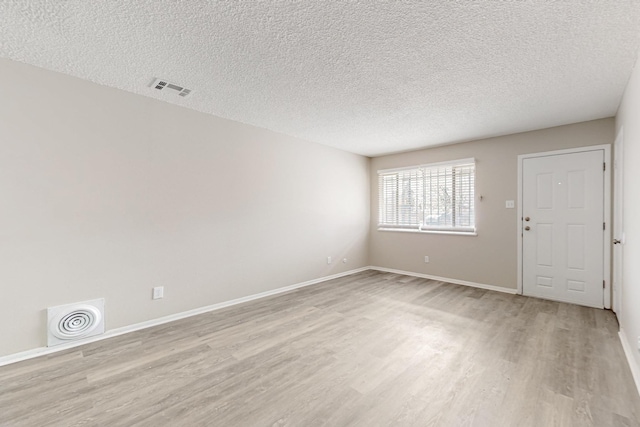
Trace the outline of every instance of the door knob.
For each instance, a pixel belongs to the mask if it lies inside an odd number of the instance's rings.
[[[614,239],[613,242],[613,244],[620,244],[621,242],[620,240],[616,239]]]
[[[525,221],[530,221],[530,217],[525,217]]]
[[[529,231],[530,229],[529,225],[528,227],[527,225],[525,228],[526,231]]]

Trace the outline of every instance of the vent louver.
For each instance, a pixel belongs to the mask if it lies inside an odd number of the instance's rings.
[[[48,308],[48,346],[50,347],[104,333],[104,298],[90,301]]]
[[[161,79],[155,79],[150,87],[156,88],[154,89],[166,91],[170,88],[172,92],[175,91],[180,97],[185,97],[192,93],[192,90],[183,87],[175,84],[170,83],[165,80]]]

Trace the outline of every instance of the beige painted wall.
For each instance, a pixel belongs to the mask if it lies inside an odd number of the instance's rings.
[[[623,128],[624,178],[623,205],[623,218],[625,237],[625,243],[622,247],[623,254],[622,291],[622,310],[618,314],[621,329],[629,344],[634,358],[636,371],[640,373],[640,352],[637,347],[640,336],[640,225],[637,220],[640,216],[640,192],[636,186],[640,181],[640,169],[638,165],[640,161],[640,58],[636,64],[624,94],[623,99],[616,118],[616,128],[618,133]],[[637,384],[640,378],[636,378]]]
[[[369,159],[268,131],[7,60],[0,60],[0,260],[0,356],[46,345],[46,307],[101,297],[106,298],[106,328],[112,329],[365,266],[368,262],[369,189]],[[151,287],[165,286],[165,299],[151,301]],[[336,262],[328,266],[325,257],[332,256]],[[337,262],[346,256],[348,264]]]
[[[370,264],[376,266],[514,289],[517,285],[517,209],[505,209],[505,200],[517,200],[517,155],[600,144],[612,144],[614,139],[614,120],[610,118],[530,132],[374,158],[371,163],[371,213]],[[467,158],[476,158],[476,218],[477,236],[444,235],[387,231],[377,231],[377,213],[378,199],[377,170]],[[425,255],[430,257],[430,263],[424,264]],[[483,201],[477,200],[481,194]]]

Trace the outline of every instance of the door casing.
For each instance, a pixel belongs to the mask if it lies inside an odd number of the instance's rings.
[[[623,156],[624,148],[624,129],[620,128],[614,144],[614,178],[613,233],[613,238],[620,240],[620,244],[612,246],[612,285],[613,293],[612,310],[619,316],[621,316],[622,304],[622,293],[623,289],[622,274],[624,242],[625,238],[624,233],[623,190],[624,186],[623,174],[624,162]]]
[[[604,218],[605,226],[603,242],[603,250],[604,258],[603,263],[604,281],[603,296],[604,308],[611,309],[611,246],[612,242],[611,238],[612,232],[611,209],[611,146],[607,144],[599,145],[560,150],[518,155],[518,171],[517,218],[518,223],[517,230],[517,293],[523,295],[523,201],[523,159],[575,153],[603,150],[605,166],[606,168],[604,175]]]

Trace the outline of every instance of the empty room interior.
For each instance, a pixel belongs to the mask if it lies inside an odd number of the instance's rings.
[[[640,167],[640,1],[284,1],[236,2],[157,0],[105,2],[41,0],[0,1],[0,426],[640,426],[640,224]]]

